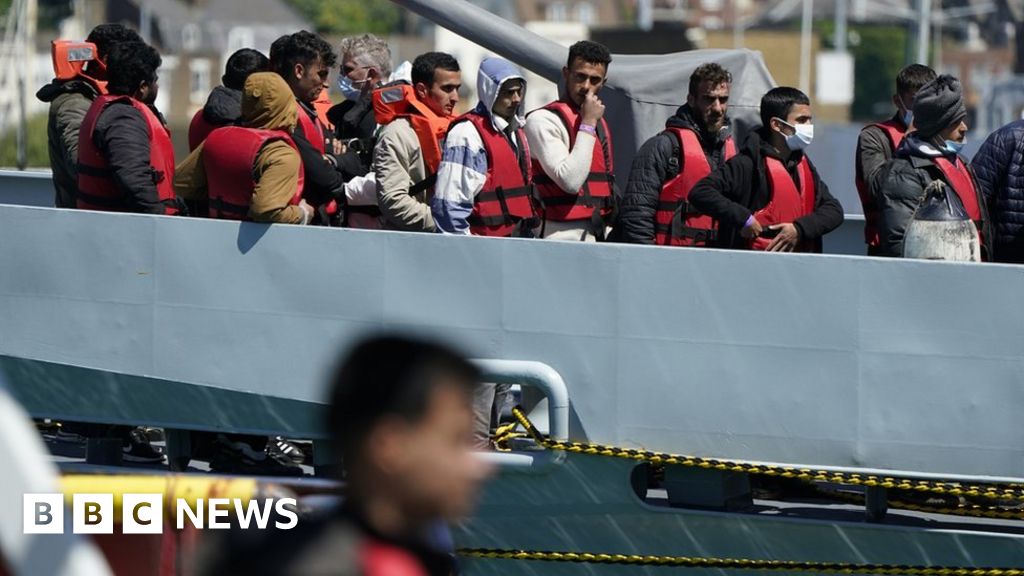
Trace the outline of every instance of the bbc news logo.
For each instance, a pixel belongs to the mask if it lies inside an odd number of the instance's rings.
[[[198,529],[229,529],[235,525],[243,529],[266,529],[272,525],[275,529],[289,530],[298,524],[296,500],[292,498],[267,499],[246,501],[236,498],[197,498],[194,503],[187,499],[175,499],[175,527],[180,530],[189,525]],[[164,527],[164,496],[160,494],[123,494],[120,519],[123,534],[162,534]],[[116,511],[113,494],[74,494],[71,510],[73,532],[81,534],[113,534]],[[64,495],[59,493],[33,493],[23,495],[23,530],[25,534],[64,534]]]

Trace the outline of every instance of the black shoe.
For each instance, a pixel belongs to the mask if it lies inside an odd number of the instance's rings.
[[[304,474],[301,468],[287,457],[256,450],[244,442],[238,442],[232,441],[220,434],[215,443],[215,452],[210,461],[210,470],[219,473],[251,475],[299,476]]]
[[[275,457],[279,457],[288,459],[295,464],[300,465],[305,462],[306,456],[304,452],[294,443],[279,436],[268,438],[266,449],[267,453]]]
[[[166,457],[162,450],[158,447],[152,445],[149,440],[141,429],[137,428],[130,432],[128,438],[124,441],[122,449],[122,459],[127,462],[140,463],[163,463]]]

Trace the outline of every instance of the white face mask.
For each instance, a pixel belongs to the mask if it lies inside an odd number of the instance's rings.
[[[795,133],[791,135],[784,135],[787,147],[792,151],[803,150],[809,146],[813,140],[814,134],[814,128],[813,124],[804,124],[792,125],[782,120],[777,118],[781,124],[794,129]]]

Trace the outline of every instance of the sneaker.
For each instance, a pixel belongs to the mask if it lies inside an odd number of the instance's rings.
[[[210,461],[210,470],[219,473],[251,475],[296,476],[304,475],[303,470],[288,457],[264,451],[257,451],[245,442],[232,441],[223,435],[219,435],[215,443],[215,452]]]
[[[306,458],[305,453],[294,443],[285,439],[280,436],[276,436],[268,439],[266,450],[270,454],[289,459],[295,464],[300,465],[304,463]]]
[[[165,442],[166,440],[163,428],[145,427],[140,427],[141,430],[149,440],[151,442]]]
[[[122,449],[122,459],[127,462],[140,463],[161,463],[165,461],[166,457],[163,451],[158,447],[152,445],[149,440],[141,429],[136,428],[131,431],[125,440]]]

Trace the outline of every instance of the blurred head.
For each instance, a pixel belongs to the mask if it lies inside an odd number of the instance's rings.
[[[936,72],[929,67],[919,64],[912,64],[901,69],[897,76],[896,83],[896,91],[892,98],[902,118],[907,119],[912,111],[914,99],[919,89],[936,78]]]
[[[489,467],[472,453],[473,414],[472,396],[479,379],[479,372],[462,357],[449,349],[429,342],[395,337],[378,337],[363,341],[350,351],[333,377],[330,413],[330,428],[343,463],[351,501],[356,506],[372,498],[384,499],[399,510],[407,528],[424,525],[439,519],[453,520],[469,513],[478,488],[489,472]]]
[[[107,89],[110,94],[127,95],[147,104],[154,104],[159,90],[157,72],[162,62],[160,55],[154,48],[142,42],[122,42],[111,47],[107,60],[108,82]]]
[[[296,33],[280,37],[271,45],[270,56],[270,68],[284,78],[297,99],[306,103],[314,102],[326,86],[330,69],[335,65],[336,56],[329,43],[317,35],[304,30]]]
[[[914,124],[918,136],[925,140],[962,142],[967,130],[965,121],[967,113],[959,80],[951,75],[941,75],[918,90],[913,104]]]
[[[256,72],[248,76],[242,89],[241,118],[247,127],[269,130],[284,130],[292,133],[297,123],[297,110],[292,93],[286,82],[278,74],[271,72]]]
[[[341,57],[341,75],[347,78],[353,87],[360,90],[364,94],[368,93],[386,81],[392,74],[391,53],[387,43],[373,34],[364,34],[359,36],[345,37],[340,43],[339,50]]]
[[[765,94],[762,98],[760,105],[760,115],[763,126],[771,143],[779,150],[794,150],[787,143],[787,136],[791,139],[798,131],[797,127],[802,125],[813,126],[813,114],[808,96],[798,89],[790,87],[776,87]]]
[[[570,47],[567,64],[562,71],[567,96],[577,107],[581,106],[588,94],[596,94],[604,85],[607,75],[608,67],[612,59],[610,54],[606,47],[598,43],[589,41],[579,41]]]
[[[412,80],[414,89],[418,98],[437,114],[443,116],[450,116],[454,114],[455,107],[459,100],[459,90],[461,86],[461,74],[459,65],[455,58],[447,53],[437,52],[428,52],[417,57],[414,61],[412,67]]]
[[[93,77],[101,80],[106,78],[105,64],[111,47],[117,44],[127,42],[143,42],[142,38],[133,30],[120,24],[101,24],[92,29],[85,41],[95,44],[97,49],[97,55],[101,65],[93,67],[91,63],[87,66],[87,72]]]
[[[506,81],[501,85],[494,104],[491,109],[495,115],[509,121],[515,116],[522,102],[525,89],[525,80],[514,78]]]
[[[244,48],[235,52],[229,57],[225,66],[225,72],[222,78],[222,82],[225,87],[237,90],[242,90],[247,78],[254,73],[268,70],[269,64],[269,59],[259,51],[248,48]]]
[[[687,103],[693,112],[693,116],[700,126],[706,133],[713,134],[719,131],[724,127],[727,117],[728,102],[732,78],[729,72],[716,63],[707,63],[698,67],[690,77]]]

